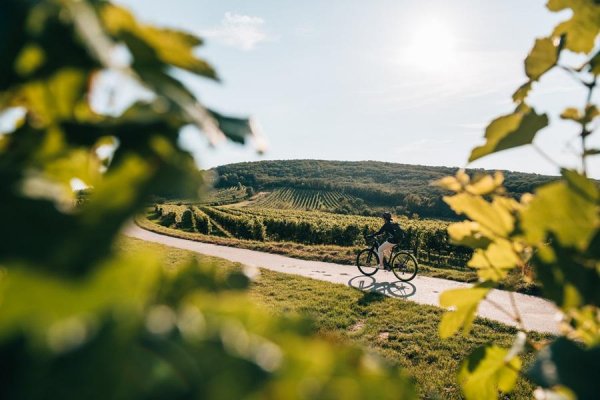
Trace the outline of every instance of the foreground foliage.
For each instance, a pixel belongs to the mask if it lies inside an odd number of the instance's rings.
[[[485,143],[471,151],[470,162],[502,150],[532,143],[537,132],[550,123],[547,114],[538,114],[527,102],[528,93],[547,71],[561,68],[587,89],[587,94],[583,108],[567,107],[559,117],[575,122],[580,143],[578,154],[581,164],[579,169],[561,167],[561,179],[537,188],[533,193],[516,200],[506,195],[502,173],[471,177],[463,171],[438,181],[438,185],[455,193],[444,198],[451,209],[469,219],[449,226],[448,231],[454,243],[470,246],[476,250],[468,264],[477,269],[480,283],[473,288],[448,291],[441,295],[441,305],[455,309],[445,314],[440,324],[440,336],[449,337],[457,332],[470,333],[478,303],[514,269],[528,270],[533,266],[530,278],[541,282],[543,295],[556,303],[562,312],[562,336],[545,347],[531,340],[519,316],[519,305],[515,303],[511,310],[506,310],[521,327],[510,349],[491,344],[474,352],[464,362],[459,375],[464,394],[469,399],[495,398],[498,391],[511,392],[518,374],[524,374],[541,387],[536,392],[537,398],[570,398],[591,399],[597,397],[600,389],[597,373],[600,369],[600,221],[600,189],[597,182],[587,178],[587,158],[599,155],[599,149],[589,148],[587,144],[600,115],[592,96],[600,70],[599,53],[595,46],[600,30],[600,4],[590,0],[573,1],[551,0],[546,4],[550,11],[572,10],[571,18],[557,26],[549,37],[537,39],[525,62],[525,72],[529,80],[514,93],[515,111],[492,121],[485,131]],[[520,357],[523,350],[528,347],[539,350],[536,361],[528,368],[524,368]],[[565,64],[569,52],[584,54],[587,60],[582,65],[572,66]],[[534,143],[533,148],[544,154]]]
[[[394,367],[387,367],[356,347],[333,345],[311,335],[304,322],[271,316],[255,308],[240,290],[248,286],[248,278],[240,271],[221,273],[214,264],[199,266],[194,262],[173,269],[162,264],[158,255],[150,253],[114,254],[111,244],[123,225],[152,195],[193,198],[202,179],[190,155],[177,147],[179,128],[193,123],[214,141],[227,137],[241,143],[247,135],[256,134],[249,120],[227,117],[206,107],[171,73],[176,68],[209,79],[218,78],[209,64],[194,55],[194,48],[203,42],[189,33],[142,24],[125,9],[102,0],[3,0],[0,4],[0,113],[15,120],[13,132],[0,134],[0,197],[4,212],[0,232],[0,399],[162,399],[316,398],[413,397],[412,387]],[[137,86],[143,94],[121,110],[111,108],[110,102],[98,108],[93,101],[99,89],[120,100],[119,86]],[[76,188],[93,188],[80,207]],[[106,74],[117,78],[118,84],[105,83]]]

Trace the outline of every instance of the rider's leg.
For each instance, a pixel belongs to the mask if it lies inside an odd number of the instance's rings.
[[[379,246],[378,251],[378,252],[380,267],[383,267],[384,265],[383,263],[384,257],[394,246],[395,245],[391,243],[387,241],[385,242]]]

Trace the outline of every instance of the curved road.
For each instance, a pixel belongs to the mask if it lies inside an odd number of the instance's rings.
[[[378,292],[390,297],[401,298],[423,304],[439,306],[439,294],[446,290],[471,286],[470,284],[418,275],[413,281],[407,283],[399,282],[391,272],[379,271],[372,277],[366,277],[359,273],[356,267],[338,264],[315,261],[302,260],[275,254],[199,242],[167,236],[148,231],[132,224],[123,231],[128,236],[169,246],[229,260],[253,267],[260,267],[279,272],[294,274],[325,281],[347,285],[360,290]],[[537,297],[515,293],[513,295],[524,325],[527,330],[557,334],[559,332],[556,317],[558,310],[552,303]],[[508,314],[514,314],[509,292],[500,290],[492,290],[487,299],[481,303],[478,310],[478,316],[498,321],[510,325],[516,326],[515,321]]]

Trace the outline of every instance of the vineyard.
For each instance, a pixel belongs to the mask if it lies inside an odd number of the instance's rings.
[[[274,191],[252,202],[249,206],[255,208],[284,209],[311,210],[332,210],[338,207],[342,201],[353,201],[355,198],[347,194],[335,191],[330,191],[303,189],[282,188]]]
[[[271,208],[245,207],[222,207],[201,205],[197,206],[170,204],[160,204],[155,207],[150,219],[163,226],[203,234],[259,241],[292,242],[310,245],[334,245],[358,248],[365,246],[363,233],[377,231],[382,224],[380,218],[358,216],[342,215],[316,211],[284,210]],[[430,264],[464,267],[472,252],[464,247],[450,244],[446,233],[447,223],[435,220],[412,220],[401,216],[398,220],[405,232],[402,248],[413,250],[420,261]]]
[[[203,200],[203,204],[218,205],[228,204],[232,203],[236,203],[245,199],[250,195],[248,188],[242,185],[222,189],[212,190],[207,193]]]

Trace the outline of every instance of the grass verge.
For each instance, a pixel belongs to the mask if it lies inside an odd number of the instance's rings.
[[[311,317],[318,334],[335,342],[354,342],[367,347],[391,363],[401,365],[414,380],[422,398],[456,399],[461,397],[460,390],[456,382],[456,372],[461,361],[478,346],[491,342],[509,348],[516,329],[488,320],[476,319],[470,337],[459,337],[443,340],[439,338],[437,331],[442,312],[439,308],[417,304],[409,301],[389,298],[373,293],[365,293],[349,287],[266,270],[262,270],[247,294],[271,312],[277,314],[299,314]],[[167,266],[174,266],[195,257],[201,262],[217,262],[224,268],[238,268],[239,264],[139,240],[124,237],[119,244],[121,251],[143,251],[158,250],[164,255]],[[516,388],[509,398],[530,398],[533,388],[524,378],[519,378]],[[546,340],[548,336],[532,333],[530,338],[535,341]],[[524,356],[526,364],[532,360],[529,354]]]

